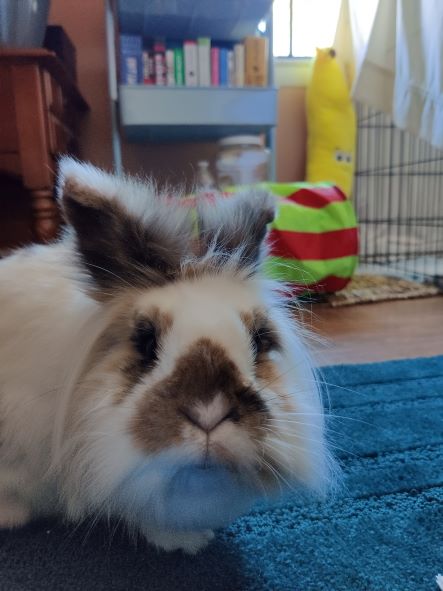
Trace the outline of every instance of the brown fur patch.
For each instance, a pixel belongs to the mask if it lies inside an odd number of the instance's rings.
[[[172,315],[155,307],[134,318],[129,317],[126,310],[131,308],[130,303],[132,296],[126,298],[120,302],[121,306],[116,311],[115,317],[109,328],[99,338],[89,358],[89,364],[85,371],[86,374],[91,367],[96,367],[99,363],[104,373],[120,375],[120,384],[118,392],[114,397],[114,403],[119,404],[123,402],[130,390],[150,368],[144,366],[137,351],[134,346],[132,338],[138,323],[145,321],[153,323],[156,327],[160,343],[172,326],[173,322]]]
[[[267,353],[273,349],[277,350],[281,348],[281,344],[276,329],[267,316],[264,309],[259,308],[251,312],[246,312],[241,314],[241,319],[251,335],[252,340],[254,340],[254,335],[259,336],[263,350],[258,350],[256,360],[256,376],[262,383],[262,387],[272,389],[279,397],[281,409],[288,411],[292,410],[289,397],[283,387],[282,378],[278,368],[269,357]]]
[[[144,396],[138,405],[137,411],[130,425],[130,431],[138,447],[147,452],[156,452],[180,442],[183,423],[187,422],[181,410],[197,402],[210,402],[217,393],[222,393],[226,398],[230,407],[235,409],[235,422],[258,435],[258,430],[267,414],[267,407],[259,395],[243,380],[239,370],[235,364],[229,357],[223,347],[207,338],[202,338],[195,343],[190,350],[179,358],[172,373],[160,382]]]
[[[268,358],[262,355],[262,358],[257,361],[256,368],[256,377],[261,381],[263,385],[262,387],[271,389],[279,397],[279,406],[281,410],[289,412],[293,410],[291,402],[291,398],[285,390],[283,386],[282,376],[277,366]]]
[[[264,386],[268,386],[272,387],[277,386],[281,384],[281,378],[276,366],[270,359],[263,358],[257,363],[256,368],[256,377],[262,382]]]
[[[75,199],[80,203],[86,206],[93,207],[97,207],[97,203],[102,202],[104,198],[102,194],[89,187],[85,188],[82,184],[71,178],[67,178],[64,183],[63,188],[63,193],[67,195],[75,196]]]
[[[200,240],[202,247],[202,252],[206,252],[209,247],[213,246],[229,254],[233,253],[239,249],[241,254],[238,265],[242,267],[255,266],[263,257],[265,253],[264,244],[268,224],[273,221],[275,214],[275,201],[268,192],[260,190],[241,193],[227,205],[230,210],[230,217],[218,216],[206,215],[207,210],[204,203],[197,203],[197,209]]]
[[[135,349],[132,342],[130,349],[131,352],[128,360],[123,367],[123,374],[126,380],[126,388],[120,392],[118,397],[116,397],[115,402],[117,404],[121,403],[125,398],[130,388],[138,382],[143,374],[150,370],[152,366],[147,367],[144,363],[139,354]],[[173,319],[171,314],[162,311],[158,308],[154,307],[147,313],[142,316],[137,318],[134,323],[131,330],[132,336],[138,324],[145,322],[151,323],[155,326],[158,337],[160,343],[172,326]]]
[[[172,315],[168,312],[160,310],[158,307],[153,307],[147,314],[149,320],[153,322],[159,331],[160,335],[166,334],[171,328],[173,323],[173,319]]]
[[[243,312],[240,313],[240,317],[242,321],[249,333],[252,333],[253,330],[255,325],[255,319],[256,313],[259,313],[258,309],[257,312],[253,311]]]
[[[257,309],[250,312],[244,312],[240,314],[242,321],[250,334],[252,342],[257,346],[257,357],[259,358],[261,354],[266,353],[272,350],[279,350],[281,345],[276,328],[267,316],[265,310],[257,307]]]
[[[181,259],[189,250],[190,237],[187,220],[183,218],[183,227],[171,233],[167,227],[167,221],[163,212],[153,213],[148,224],[136,218],[117,202],[103,197],[93,191],[85,190],[77,186],[76,182],[70,181],[65,184],[62,203],[65,216],[75,230],[78,252],[87,271],[100,289],[97,295],[97,299],[106,299],[112,291],[142,286],[163,285],[179,276]]]

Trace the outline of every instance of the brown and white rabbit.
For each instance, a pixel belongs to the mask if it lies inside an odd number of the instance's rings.
[[[73,520],[103,516],[116,517],[143,534],[149,542],[167,550],[180,549],[192,553],[205,546],[213,535],[211,529],[225,525],[250,508],[256,500],[293,484],[321,486],[329,479],[331,461],[325,444],[323,413],[314,373],[300,331],[283,305],[280,288],[260,274],[267,224],[274,218],[274,198],[262,191],[247,191],[228,199],[219,196],[213,203],[198,203],[195,211],[182,206],[180,200],[156,194],[153,184],[114,176],[68,158],[61,161],[59,195],[67,226],[66,235],[57,243],[23,249],[0,262],[0,527],[20,526],[36,515],[58,514]]]

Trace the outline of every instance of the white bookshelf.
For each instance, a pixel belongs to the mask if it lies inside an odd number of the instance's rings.
[[[266,133],[268,147],[274,155],[274,130],[277,118],[277,92],[273,85],[272,30],[271,14],[272,0],[107,0],[107,31],[110,90],[112,113],[114,164],[116,170],[121,172],[121,132],[130,142],[146,142],[215,141],[227,135]],[[270,86],[265,88],[247,87],[158,87],[146,85],[119,85],[117,79],[117,62],[115,33],[134,34],[146,37],[164,37],[168,39],[196,38],[200,36],[208,36],[217,41],[242,41],[245,37],[256,33],[258,22],[264,18],[267,22],[269,54],[268,66]]]
[[[119,92],[120,102],[120,119],[127,138],[131,141],[142,141],[146,139],[153,141],[185,141],[218,139],[235,133],[256,134],[275,126],[276,94],[275,89],[253,88],[218,88],[214,87],[198,88],[181,88],[129,86],[120,86]]]

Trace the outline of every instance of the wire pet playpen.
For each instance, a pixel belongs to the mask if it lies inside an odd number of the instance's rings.
[[[360,243],[361,259],[360,272],[387,274],[433,283],[443,287],[443,152],[431,146],[417,137],[394,126],[390,117],[358,103],[357,107],[358,123],[358,137],[355,186],[354,190],[356,210],[360,225]]]

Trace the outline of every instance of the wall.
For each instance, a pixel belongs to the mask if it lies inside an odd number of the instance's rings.
[[[89,0],[83,3],[76,0],[52,0],[49,18],[49,24],[58,24],[62,26],[75,45],[77,53],[77,67],[80,90],[91,107],[91,111],[88,115],[82,127],[81,144],[81,157],[91,161],[98,165],[107,167],[112,165],[111,133],[106,60],[106,45],[104,19],[104,0]]]
[[[277,154],[276,163],[276,175],[278,181],[286,181],[303,180],[305,177],[305,168],[307,132],[305,110],[305,88],[294,86],[284,86],[279,88],[278,113],[278,124],[276,134],[276,150]]]
[[[77,0],[52,0],[49,20],[50,24],[59,24],[63,27],[76,46],[79,87],[91,107],[91,111],[84,122],[81,137],[81,157],[100,166],[112,168],[111,132],[107,72],[104,0],[92,0],[82,3]],[[160,182],[167,181],[174,183],[180,183],[192,181],[194,171],[198,160],[204,158],[210,159],[215,155],[216,149],[212,144],[139,145],[123,143],[123,155],[125,168],[131,172],[144,172],[155,176]],[[282,181],[299,180],[304,177],[305,142],[304,89],[295,87],[282,87],[279,93],[279,99],[277,137],[277,178]]]

